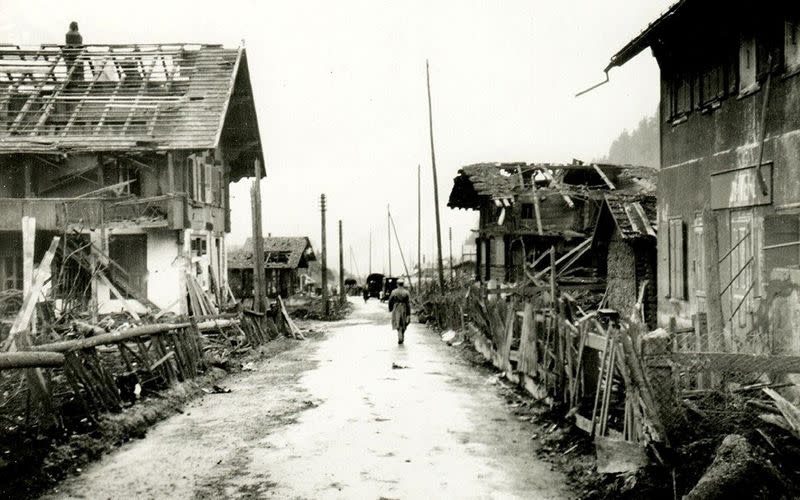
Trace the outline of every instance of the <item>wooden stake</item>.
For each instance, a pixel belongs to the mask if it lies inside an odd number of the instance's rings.
[[[432,109],[430,83],[430,74],[428,61],[426,59],[427,92],[428,96],[429,127],[431,154],[433,178],[435,213],[437,241],[437,258],[438,274],[440,289],[444,289],[444,280],[441,235],[441,231],[438,192],[438,185],[435,156],[434,140],[432,118]]]

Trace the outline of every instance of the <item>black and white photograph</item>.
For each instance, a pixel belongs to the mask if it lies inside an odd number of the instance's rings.
[[[764,8],[738,0],[306,0],[294,2],[274,0],[0,0],[0,499],[369,499],[691,500],[800,498],[800,4],[768,1]]]

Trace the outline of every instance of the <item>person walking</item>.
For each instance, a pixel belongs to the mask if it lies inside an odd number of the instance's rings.
[[[410,295],[408,291],[404,286],[404,281],[398,278],[397,287],[390,295],[388,303],[389,312],[392,312],[392,328],[398,332],[398,344],[404,344],[404,334],[410,321]]]

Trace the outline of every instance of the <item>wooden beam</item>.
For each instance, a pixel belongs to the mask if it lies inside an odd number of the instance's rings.
[[[611,190],[616,190],[615,186],[606,175],[600,168],[597,164],[591,164],[592,168],[596,171],[601,178],[606,184],[609,188]]]
[[[22,242],[23,264],[23,296],[27,295],[33,284],[34,260],[34,248],[36,228],[36,218],[28,216],[23,216],[21,221],[22,225]]]
[[[800,373],[800,356],[782,355],[768,355],[741,353],[703,352],[674,352],[668,355],[648,358],[648,364],[658,365],[659,361],[665,361],[678,366],[681,372],[696,374],[708,371],[735,373],[770,373],[775,374]]]
[[[29,110],[33,103],[39,96],[42,89],[49,79],[54,73],[62,56],[59,54],[46,75],[37,85],[28,97],[22,107],[17,114],[13,122],[8,129],[8,134],[12,134],[16,132],[16,130]],[[76,65],[72,69],[67,76],[67,81],[68,81]]]
[[[60,236],[55,236],[52,240],[49,248],[42,259],[33,278],[33,282],[27,294],[24,295],[22,305],[12,325],[5,343],[11,351],[16,350],[16,336],[27,329],[33,315],[34,310],[43,286],[46,280],[50,275],[50,268],[60,240]]]

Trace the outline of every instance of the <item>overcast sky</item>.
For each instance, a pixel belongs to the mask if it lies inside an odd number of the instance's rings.
[[[608,58],[668,7],[672,0],[613,0],[393,1],[164,1],[140,0],[136,2],[84,1],[0,0],[0,41],[22,44],[62,43],[70,20],[78,21],[85,43],[201,42],[246,45],[268,174],[262,185],[265,232],[275,235],[309,235],[317,248],[320,236],[318,204],[320,192],[328,195],[328,261],[337,262],[335,221],[343,219],[346,251],[352,247],[359,272],[367,273],[369,232],[373,232],[372,271],[386,271],[387,224],[385,207],[390,203],[409,268],[416,259],[416,165],[423,166],[423,252],[430,260],[435,254],[435,235],[425,79],[425,58],[431,61],[433,113],[445,258],[448,226],[453,228],[453,251],[456,257],[475,223],[474,212],[454,211],[445,207],[453,178],[462,165],[487,161],[566,162],[574,158],[590,160],[606,153],[611,141],[624,129],[632,129],[643,116],[654,113],[658,102],[658,67],[648,51],[611,74],[611,83],[577,100],[574,93],[600,80]],[[241,243],[250,233],[249,180],[232,185],[232,243]],[[392,251],[394,275],[403,267],[396,246]]]

